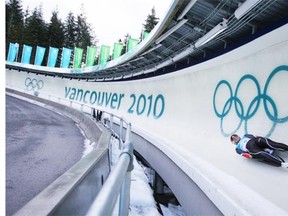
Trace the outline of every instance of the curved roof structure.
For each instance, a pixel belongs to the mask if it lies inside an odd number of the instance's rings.
[[[169,9],[164,17],[144,40],[134,48],[122,56],[109,62],[91,67],[76,69],[51,68],[40,66],[30,66],[19,63],[12,63],[6,62],[6,67],[47,75],[73,79],[85,79],[88,81],[103,81],[122,80],[142,78],[158,75],[174,71],[181,68],[193,65],[226,52],[248,42],[270,30],[286,23],[288,19],[288,1],[282,0],[217,0],[213,1],[209,0],[174,0],[171,4]]]

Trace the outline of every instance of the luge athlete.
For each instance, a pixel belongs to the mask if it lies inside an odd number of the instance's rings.
[[[247,158],[259,159],[264,162],[270,165],[281,167],[288,168],[288,163],[283,160],[280,156],[276,155],[274,151],[276,150],[281,151],[288,151],[288,146],[285,144],[273,141],[270,139],[263,137],[259,136],[255,136],[251,134],[245,134],[241,139],[237,134],[233,134],[230,138],[231,142],[236,145],[236,152],[241,155]]]

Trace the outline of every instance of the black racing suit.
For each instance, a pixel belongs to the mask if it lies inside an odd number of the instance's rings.
[[[280,167],[282,162],[284,162],[283,159],[276,155],[271,154],[275,150],[284,151],[288,151],[288,146],[282,143],[280,143],[276,142],[264,137],[256,136],[249,134],[245,134],[238,143],[236,147],[236,152],[241,155],[245,156],[245,153],[249,153],[252,157],[253,158],[262,160],[267,163],[271,165]]]

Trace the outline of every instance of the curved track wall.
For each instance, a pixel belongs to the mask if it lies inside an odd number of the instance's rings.
[[[288,26],[287,24],[241,47],[221,56],[200,64],[162,76],[141,80],[123,82],[101,83],[87,82],[40,76],[10,70],[6,70],[6,86],[30,92],[39,92],[39,97],[43,97],[47,94],[84,103],[113,112],[128,119],[133,125],[134,130],[139,131],[154,140],[155,146],[167,155],[193,179],[197,182],[196,173],[213,178],[211,170],[223,174],[223,178],[229,176],[240,185],[246,185],[250,189],[269,201],[288,212],[287,200],[288,188],[283,182],[287,182],[288,178],[287,172],[239,157],[235,154],[234,147],[230,143],[228,136],[233,133],[251,133],[266,136],[276,140],[288,143],[288,99],[287,95],[288,89]],[[210,191],[206,191],[222,212],[229,214],[228,210],[223,210],[217,195]],[[224,193],[233,191],[233,185],[223,188]],[[206,183],[197,183],[203,189],[210,183],[208,179]],[[271,188],[271,184],[279,187]]]

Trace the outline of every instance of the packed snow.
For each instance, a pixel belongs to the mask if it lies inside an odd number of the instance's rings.
[[[131,173],[130,203],[130,207],[129,216],[161,216],[157,208],[156,202],[153,196],[153,192],[149,184],[149,179],[153,179],[148,172],[143,170],[149,170],[137,161],[136,157],[134,155],[133,162],[134,167]],[[116,164],[118,159],[121,152],[121,145],[118,139],[112,136],[111,135],[110,144],[111,164],[112,168]],[[185,216],[181,207],[171,204],[167,207],[161,204],[160,203],[161,210],[164,216]],[[84,143],[84,149],[83,156],[87,155],[94,147],[95,143],[91,143],[87,138]]]

